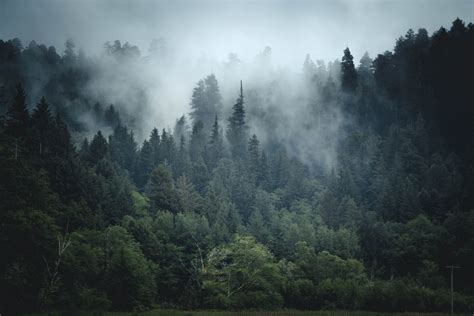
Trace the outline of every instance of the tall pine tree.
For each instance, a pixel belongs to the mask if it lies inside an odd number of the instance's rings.
[[[232,157],[236,158],[240,158],[244,157],[246,152],[247,128],[245,120],[244,97],[243,93],[242,80],[240,83],[240,93],[238,98],[233,106],[233,110],[232,114],[228,119],[228,127],[226,135],[230,146]]]
[[[353,58],[350,51],[348,47],[344,51],[344,56],[342,57],[341,68],[341,84],[342,90],[348,93],[351,93],[355,91],[357,87],[357,73],[354,65]]]
[[[26,94],[21,84],[16,87],[16,93],[10,106],[7,111],[6,116],[6,132],[14,138],[14,154],[15,160],[18,158],[21,147],[27,136],[28,132],[28,127],[29,115],[26,103]]]

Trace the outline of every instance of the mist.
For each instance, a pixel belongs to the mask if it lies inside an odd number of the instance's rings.
[[[301,316],[300,310],[355,315],[366,313],[471,313],[474,309],[474,219],[474,90],[474,1],[462,0],[308,1],[300,0],[219,1],[83,0],[0,0],[0,271],[0,314],[76,312],[101,314],[111,311],[189,314],[201,310],[205,315],[229,311],[259,315],[267,311]]]
[[[392,47],[394,38],[402,34],[409,28],[424,27],[431,31],[459,16],[468,19],[473,16],[470,1],[414,1],[408,6],[402,2],[388,1],[236,1],[65,1],[43,0],[34,2],[3,0],[0,5],[1,19],[0,37],[7,38],[19,37],[26,45],[30,40],[55,46],[60,53],[66,39],[72,39],[78,51],[85,55],[97,67],[91,80],[83,88],[83,93],[105,105],[114,104],[140,141],[147,137],[153,127],[172,129],[176,118],[188,114],[192,90],[198,80],[212,73],[217,76],[224,102],[224,116],[220,118],[224,123],[237,94],[239,81],[243,79],[245,91],[253,96],[247,110],[253,131],[265,142],[269,135],[258,129],[260,116],[252,117],[252,113],[265,112],[272,106],[272,99],[278,94],[278,119],[273,122],[278,131],[284,131],[276,137],[281,140],[294,138],[293,131],[298,131],[302,144],[292,145],[302,160],[313,162],[318,151],[318,159],[327,167],[335,166],[335,146],[340,136],[340,126],[347,123],[348,118],[335,107],[330,124],[324,128],[307,121],[306,113],[317,97],[310,94],[303,82],[302,66],[306,55],[310,54],[313,60],[328,63],[340,58],[343,48],[350,47],[356,61],[367,51],[373,57]],[[104,56],[104,43],[117,40],[137,47],[140,53],[136,58],[116,62]],[[87,114],[78,119],[88,127],[89,132],[81,136],[91,136],[98,128]],[[39,98],[42,90],[41,81],[35,83],[30,96],[33,105]],[[301,125],[312,126],[305,133],[300,129]],[[27,19],[29,23],[18,23]]]

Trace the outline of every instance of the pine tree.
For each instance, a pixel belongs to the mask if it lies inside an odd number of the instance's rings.
[[[129,132],[126,126],[119,125],[115,127],[113,134],[109,136],[109,148],[110,158],[115,161],[123,168],[131,171],[135,162],[136,156],[137,145],[135,141],[133,131]]]
[[[189,114],[194,124],[198,121],[202,121],[204,116],[207,114],[206,111],[205,85],[204,80],[200,79],[197,84],[193,91],[191,99],[191,111]]]
[[[139,152],[137,164],[135,170],[135,182],[139,188],[143,187],[148,181],[154,166],[153,154],[153,150],[151,145],[149,141],[144,140],[143,144]]]
[[[161,163],[163,162],[163,155],[161,149],[161,141],[160,136],[156,127],[154,127],[150,135],[149,141],[153,154],[153,165],[156,166]]]
[[[43,96],[37,106],[33,112],[31,119],[32,125],[32,132],[33,149],[41,155],[48,151],[48,144],[52,132],[53,122],[53,118],[49,109],[49,106],[46,102],[45,98]]]
[[[61,157],[67,157],[75,151],[74,147],[71,142],[71,136],[69,130],[67,126],[61,117],[59,113],[57,113],[54,122],[51,140],[50,144],[51,150],[54,155]]]
[[[191,172],[191,162],[190,160],[188,151],[186,147],[186,141],[184,135],[182,135],[180,141],[180,146],[179,146],[177,154],[177,158],[174,164],[174,173],[176,177],[179,177],[185,175],[190,176]]]
[[[358,68],[359,73],[369,74],[373,73],[373,62],[368,53],[369,52],[365,52],[363,56],[360,60],[360,62]]]
[[[115,129],[117,126],[121,125],[121,121],[119,113],[115,110],[114,106],[111,104],[104,113],[103,116],[105,124]]]
[[[89,149],[89,159],[94,165],[106,156],[108,149],[108,145],[106,140],[103,136],[100,130],[99,130],[95,136],[90,144]]]
[[[218,120],[218,116],[216,114],[210,137],[208,155],[208,164],[210,170],[214,169],[217,163],[223,156],[224,147]]]
[[[209,173],[206,165],[202,156],[201,156],[197,158],[197,160],[192,162],[192,181],[195,186],[197,191],[202,194],[205,192],[206,187],[209,180]]]
[[[260,158],[258,172],[257,180],[257,184],[261,185],[264,188],[268,188],[270,181],[269,169],[267,156],[265,151],[262,151]]]
[[[341,68],[341,84],[342,90],[348,93],[351,93],[355,91],[357,87],[357,73],[354,66],[353,57],[348,47],[344,51],[344,56],[342,57]]]
[[[79,152],[81,157],[83,158],[87,157],[88,153],[89,153],[90,145],[88,140],[87,137],[85,137],[83,143],[82,141],[81,147]]]
[[[256,180],[259,171],[260,163],[259,141],[258,141],[257,137],[254,133],[253,135],[249,141],[248,149],[249,155],[249,170],[250,172],[254,177]]]
[[[182,136],[187,137],[189,137],[189,128],[185,115],[183,115],[178,119],[176,121],[175,126],[173,131],[173,135],[174,139],[179,140],[180,140]]]
[[[222,107],[222,98],[220,94],[217,80],[214,74],[212,74],[207,76],[204,80],[200,80],[194,90],[191,101],[191,111],[190,115],[195,125],[200,120],[203,124],[204,134],[208,135],[212,125],[213,121],[215,115],[219,115]]]
[[[171,172],[165,165],[161,164],[154,169],[151,175],[150,182],[148,190],[148,196],[152,203],[152,207],[154,211],[159,210],[167,210],[173,212],[179,211],[178,199],[177,194],[174,187],[174,184]]]
[[[14,146],[14,156],[16,160],[19,155],[20,149],[22,144],[25,140],[28,133],[28,129],[29,115],[26,103],[26,95],[23,88],[20,83],[16,88],[16,93],[10,106],[7,111],[6,116],[6,133],[13,137],[15,141]]]
[[[209,128],[211,126],[213,117],[215,115],[220,115],[222,104],[222,98],[219,89],[218,82],[214,74],[209,74],[204,80],[205,84],[205,88],[206,100],[208,104],[209,113],[207,117],[205,123],[204,121],[205,128]]]
[[[168,164],[172,164],[175,158],[175,150],[176,150],[173,136],[164,129],[163,128],[161,136],[160,149],[163,163]]]
[[[206,138],[203,131],[204,127],[203,123],[201,121],[197,121],[193,126],[190,143],[189,151],[190,157],[193,162],[196,162],[198,159],[203,158],[205,150],[206,140]]]
[[[276,158],[276,160],[273,165],[273,184],[274,188],[283,188],[287,184],[289,177],[289,161],[286,150],[284,149],[280,149]]]
[[[233,112],[227,121],[229,122],[226,136],[229,142],[231,151],[232,157],[237,158],[241,158],[245,155],[246,151],[246,140],[247,128],[245,120],[244,98],[242,84],[242,80],[240,83],[240,94],[236,102],[233,106]]]
[[[74,65],[77,58],[77,56],[75,52],[75,45],[72,39],[67,39],[64,45],[65,47],[64,53],[63,56],[63,62],[64,62],[66,66],[70,67]]]

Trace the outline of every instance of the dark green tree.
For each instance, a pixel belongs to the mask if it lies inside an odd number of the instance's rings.
[[[147,189],[152,208],[155,212],[158,210],[163,210],[173,212],[175,213],[179,211],[179,203],[176,191],[175,190],[174,183],[171,172],[165,165],[161,164],[153,170],[151,175],[148,189]]]
[[[243,92],[242,81],[240,83],[240,93],[238,98],[236,102],[233,107],[232,115],[228,119],[228,126],[226,135],[229,143],[232,156],[236,159],[244,157],[246,152],[247,128],[245,119],[244,98]]]
[[[250,139],[248,144],[249,170],[252,175],[256,179],[260,170],[259,171],[260,165],[260,155],[259,142],[257,137],[254,133],[253,135]]]
[[[54,121],[51,112],[47,103],[43,96],[40,101],[37,105],[33,112],[31,119],[32,139],[34,151],[38,153],[40,156],[44,153],[48,153],[51,134],[53,129],[53,125]]]
[[[24,142],[28,133],[29,115],[26,103],[26,94],[21,84],[16,86],[16,92],[14,96],[10,106],[7,111],[6,116],[6,133],[14,138],[14,155],[15,159],[17,159],[22,148]]]
[[[90,144],[89,149],[89,161],[94,164],[98,163],[99,161],[105,157],[108,152],[108,145],[106,140],[103,136],[100,130],[99,130],[95,136]]]
[[[354,65],[353,58],[348,47],[344,51],[344,55],[341,62],[341,86],[342,90],[346,92],[351,93],[355,91],[357,87],[357,73]]]
[[[208,148],[208,164],[210,170],[214,169],[218,162],[224,155],[224,148],[221,130],[219,124],[218,117],[216,114],[215,118],[210,137]]]

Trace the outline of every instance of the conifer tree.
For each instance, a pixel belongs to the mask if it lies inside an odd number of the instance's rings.
[[[189,149],[190,157],[193,162],[197,161],[199,159],[204,157],[205,148],[206,142],[206,138],[203,131],[204,127],[203,123],[201,121],[197,121],[193,126],[190,143]]]
[[[156,127],[154,127],[150,135],[149,142],[152,150],[153,156],[153,165],[156,166],[161,163],[163,162],[163,156],[161,150],[161,141],[159,133]]]
[[[344,51],[344,56],[342,57],[341,68],[341,84],[342,90],[346,92],[351,93],[355,91],[357,87],[357,73],[354,66],[353,57],[348,47]]]
[[[34,151],[41,155],[48,151],[47,145],[50,140],[53,124],[53,118],[49,109],[49,106],[46,102],[45,98],[43,96],[37,106],[33,112],[31,119],[32,123],[32,138]]]
[[[16,86],[16,93],[10,106],[7,111],[6,116],[6,133],[13,137],[15,141],[14,146],[14,156],[16,160],[19,156],[20,148],[27,137],[28,131],[28,127],[29,115],[26,103],[26,94],[21,84]]]
[[[246,150],[247,128],[245,120],[244,97],[243,93],[242,80],[240,83],[240,93],[238,98],[236,102],[233,106],[233,111],[231,116],[229,117],[228,122],[229,122],[226,136],[229,142],[231,151],[232,157],[237,158],[242,158],[245,154]]]
[[[218,119],[218,117],[216,114],[210,137],[209,146],[208,162],[211,171],[215,167],[217,163],[223,156],[223,152],[224,150],[222,137]]]
[[[260,160],[259,143],[257,137],[254,133],[253,135],[249,141],[248,149],[249,153],[249,170],[254,177],[256,178],[259,171]]]
[[[194,88],[191,100],[191,108],[192,110],[190,115],[195,125],[200,120],[203,124],[204,134],[208,135],[213,123],[214,116],[219,114],[222,106],[222,98],[220,94],[217,80],[214,74],[209,74],[204,80],[200,80],[195,88]]]
[[[153,155],[153,150],[149,141],[148,140],[144,140],[143,144],[139,152],[137,164],[135,172],[135,182],[139,188],[144,186],[147,182],[150,176],[154,166]]]
[[[102,159],[104,158],[107,153],[108,149],[108,145],[106,140],[103,136],[101,131],[99,130],[95,136],[90,144],[89,149],[89,160],[94,164],[98,162]]]
[[[176,212],[179,210],[178,203],[178,199],[177,194],[174,187],[174,183],[171,172],[165,165],[161,164],[154,169],[151,175],[148,195],[152,204],[153,210],[166,210],[172,212]]]

